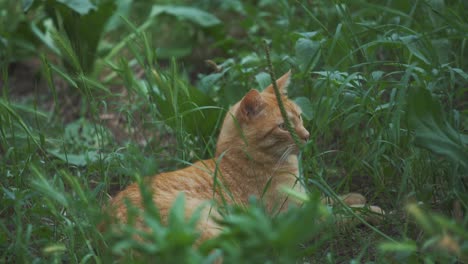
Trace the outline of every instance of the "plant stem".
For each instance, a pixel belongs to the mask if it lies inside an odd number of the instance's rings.
[[[271,79],[275,94],[280,110],[282,116],[284,120],[284,122],[288,131],[292,137],[296,145],[301,149],[302,145],[296,132],[291,125],[288,118],[284,105],[282,101],[281,94],[277,85],[276,80],[276,79],[271,61],[270,55],[270,51],[267,43],[264,39],[264,47],[266,55],[267,63],[269,74]]]

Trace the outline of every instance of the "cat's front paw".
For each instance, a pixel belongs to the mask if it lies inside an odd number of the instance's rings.
[[[354,204],[349,206],[352,208],[361,208],[358,213],[362,216],[363,216],[366,221],[374,225],[379,224],[382,220],[385,215],[385,211],[378,206],[373,205],[359,204]]]
[[[366,199],[362,194],[358,193],[348,193],[348,194],[340,196],[340,198],[343,202],[349,206],[358,205],[362,205],[367,203]]]
[[[349,193],[344,195],[340,195],[339,198],[345,204],[354,209],[355,213],[364,218],[368,222],[375,225],[381,222],[386,212],[378,206],[372,205],[368,205],[366,198],[362,194],[356,193]],[[342,214],[337,214],[338,224],[344,224],[344,226],[353,226],[358,224],[362,222],[358,218],[351,216],[346,216]],[[336,201],[332,199],[327,197],[327,198],[322,199],[322,203],[333,206],[336,205]]]
[[[341,195],[339,196],[339,200],[343,201],[346,205],[350,206],[355,205],[366,204],[366,198],[362,195],[358,193],[347,193],[349,194]],[[337,202],[335,200],[329,197],[326,197],[322,199],[322,203],[328,205],[333,205]]]

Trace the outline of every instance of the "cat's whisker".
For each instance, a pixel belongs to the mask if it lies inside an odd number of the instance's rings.
[[[273,171],[275,172],[281,167],[291,154],[293,152],[295,145],[293,144],[291,144],[287,146],[285,150],[280,157],[280,158],[276,164],[275,163],[275,167]]]

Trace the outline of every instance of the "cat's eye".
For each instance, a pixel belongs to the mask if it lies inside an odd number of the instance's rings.
[[[284,122],[279,124],[278,123],[278,128],[282,129],[283,130],[287,130],[286,124]]]

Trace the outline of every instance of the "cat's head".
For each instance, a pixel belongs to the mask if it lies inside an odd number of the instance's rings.
[[[276,159],[286,158],[291,154],[297,154],[299,150],[287,129],[275,96],[273,85],[270,85],[261,92],[255,90],[251,90],[237,103],[229,110],[224,121],[218,141],[217,150],[217,155],[234,148],[241,148],[254,157],[259,155]],[[301,109],[292,101],[287,98],[287,87],[290,82],[290,71],[280,77],[276,82],[282,97],[282,101],[288,116],[289,122],[301,140],[305,142],[309,137],[309,132],[304,128],[301,116]]]

